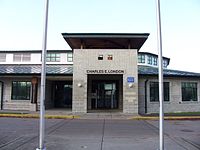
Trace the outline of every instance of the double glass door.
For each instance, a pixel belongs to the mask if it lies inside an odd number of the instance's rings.
[[[117,81],[93,81],[92,84],[92,109],[114,109],[118,108],[118,86]]]

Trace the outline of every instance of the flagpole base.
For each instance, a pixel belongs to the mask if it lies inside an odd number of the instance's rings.
[[[46,150],[46,148],[39,149],[41,148],[36,148],[36,150]]]

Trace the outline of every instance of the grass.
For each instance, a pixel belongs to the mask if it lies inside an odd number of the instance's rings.
[[[164,113],[165,116],[200,116],[200,112],[171,112],[169,113]],[[152,114],[148,114],[145,116],[159,116],[159,113],[150,113]]]
[[[200,112],[177,112],[173,113],[165,113],[168,115],[179,115],[188,116],[186,115],[191,116],[196,115],[200,115]]]

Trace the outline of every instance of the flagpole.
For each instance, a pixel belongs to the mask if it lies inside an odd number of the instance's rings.
[[[161,28],[161,24],[160,7],[160,0],[156,0],[157,17],[157,39],[158,49],[159,57],[158,55],[159,63],[159,100],[160,104],[159,111],[159,150],[164,150],[164,136],[163,132],[164,128],[164,120],[163,103],[163,66],[162,49],[162,39]]]
[[[40,99],[40,121],[39,142],[39,148],[35,149],[38,150],[46,150],[45,145],[44,147],[44,142],[45,126],[45,108],[44,104],[45,100],[45,91],[46,75],[46,51],[47,39],[47,35],[48,19],[48,10],[49,0],[45,0],[45,14],[43,35],[43,39],[42,56],[42,63],[41,76]]]

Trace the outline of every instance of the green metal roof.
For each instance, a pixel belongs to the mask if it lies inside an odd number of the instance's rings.
[[[40,74],[41,72],[41,65],[5,65],[1,64],[0,67],[0,76],[11,75],[29,75]],[[72,76],[73,74],[73,65],[47,65],[46,71],[47,75],[68,75]],[[189,72],[176,70],[166,69],[163,70],[163,75],[166,77],[200,77],[200,73]],[[138,75],[143,76],[157,76],[158,74],[158,68],[154,67],[138,65]]]
[[[183,71],[168,69],[163,69],[163,75],[167,77],[200,77],[200,73],[196,73],[192,72]],[[139,75],[148,76],[157,76],[158,74],[158,68],[156,67],[145,66],[139,65],[138,68],[138,73]]]
[[[0,75],[25,75],[40,74],[41,72],[41,65],[0,65]],[[73,73],[73,69],[72,65],[46,65],[46,74],[49,75],[72,75]]]

